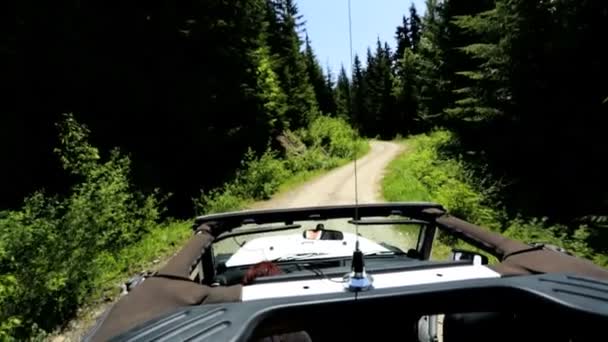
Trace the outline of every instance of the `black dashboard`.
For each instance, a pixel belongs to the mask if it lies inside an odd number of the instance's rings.
[[[206,305],[185,308],[145,324],[114,339],[119,341],[177,340],[208,341],[248,341],[290,332],[306,331],[313,341],[346,340],[390,340],[419,341],[417,322],[425,315],[444,314],[443,341],[478,340],[505,341],[509,340],[528,341],[579,341],[596,340],[597,333],[601,335],[608,321],[608,283],[578,276],[554,274],[462,281],[383,289],[355,293],[345,292],[337,294],[270,299],[233,303]]]

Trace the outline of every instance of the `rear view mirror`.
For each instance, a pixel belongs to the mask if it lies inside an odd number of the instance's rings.
[[[475,252],[464,250],[456,249],[452,249],[450,256],[451,260],[457,261],[462,260],[472,260],[474,265],[483,265],[488,264],[488,258],[481,254]]]
[[[330,230],[325,228],[323,224],[318,224],[314,229],[310,229],[303,232],[304,239],[311,240],[343,240],[344,236],[342,232],[337,230]]]

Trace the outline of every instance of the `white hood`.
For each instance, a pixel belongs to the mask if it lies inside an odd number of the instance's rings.
[[[309,259],[339,257],[344,257],[351,256],[355,248],[356,235],[351,233],[343,233],[344,237],[343,240],[309,240],[304,238],[302,232],[294,234],[270,236],[260,237],[249,241],[243,246],[226,261],[226,266],[229,267],[254,264],[263,261],[275,260],[281,258],[296,257],[300,255],[312,254],[307,256],[298,259]],[[383,253],[390,253],[391,251],[384,247],[370,240],[359,236],[359,248],[364,254]]]

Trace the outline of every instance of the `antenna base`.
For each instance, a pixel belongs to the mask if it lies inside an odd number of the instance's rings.
[[[367,275],[365,271],[361,273],[350,272],[352,273],[345,275],[345,280],[344,285],[346,290],[352,292],[358,292],[367,291],[373,288],[373,278],[371,275]]]

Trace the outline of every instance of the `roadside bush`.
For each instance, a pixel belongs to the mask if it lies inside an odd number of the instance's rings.
[[[248,201],[257,200],[268,199],[289,176],[292,173],[286,168],[285,161],[278,158],[278,153],[269,149],[258,158],[253,151],[249,150],[241,163],[242,168],[236,172],[235,179],[231,182],[225,184],[221,188],[212,190],[209,193],[201,192],[201,197],[195,201],[195,204],[197,213],[205,213],[222,212],[241,209]]]
[[[352,159],[355,152],[360,150],[365,145],[365,141],[357,139],[355,146],[355,137],[359,137],[354,129],[342,118],[335,118],[324,116],[320,116],[311,123],[309,128],[305,131],[300,131],[300,136],[307,146],[314,148],[319,148],[326,152],[329,156],[345,159]]]
[[[285,160],[286,166],[290,171],[294,173],[318,170],[326,170],[337,166],[340,162],[340,158],[330,156],[320,148],[316,147],[308,148],[300,154],[289,155],[287,159]]]
[[[70,115],[66,115],[64,121],[59,124],[61,145],[56,151],[65,169],[76,177],[77,181],[67,198],[62,199],[39,192],[26,199],[21,210],[6,212],[0,217],[0,316],[0,336],[28,337],[35,325],[46,331],[54,328],[73,316],[77,308],[87,300],[89,295],[100,285],[101,266],[108,267],[106,263],[111,256],[116,256],[126,247],[138,241],[154,227],[161,213],[159,207],[163,200],[156,194],[145,196],[132,191],[128,178],[130,168],[129,159],[114,151],[106,162],[101,162],[97,149],[87,142],[89,131]]]
[[[592,236],[588,227],[583,225],[573,228],[562,225],[550,224],[547,218],[508,218],[504,209],[496,202],[495,195],[501,186],[486,179],[478,179],[463,161],[442,154],[442,148],[453,143],[451,134],[446,131],[437,131],[432,133],[410,137],[407,141],[409,150],[389,164],[387,175],[383,180],[383,194],[388,201],[431,201],[441,204],[452,214],[468,221],[502,233],[506,236],[525,242],[539,242],[557,245],[581,257],[588,258],[603,266],[608,265],[608,256],[601,254],[589,247],[589,242]],[[444,245],[439,244],[439,255],[444,258],[450,250],[446,245],[464,247],[440,233],[438,238]]]
[[[597,259],[594,251],[588,246],[587,242],[590,236],[590,232],[587,226],[581,225],[572,232],[568,227],[564,225],[555,224],[551,225],[547,222],[547,218],[533,218],[529,220],[525,220],[517,218],[510,221],[507,229],[505,230],[504,234],[512,238],[527,242],[536,242],[557,245],[581,257],[592,259]],[[605,265],[605,263],[599,263]]]
[[[362,139],[355,140],[356,132],[342,119],[320,116],[313,120],[307,129],[302,129],[295,132],[287,131],[278,139],[285,150],[283,159],[276,151],[267,150],[258,158],[250,149],[245,156],[240,170],[238,170],[234,179],[220,188],[205,192],[201,192],[200,198],[194,200],[197,213],[207,213],[220,212],[240,209],[251,201],[267,199],[278,190],[280,186],[292,178],[311,171],[331,169],[352,158],[355,152],[359,155],[367,151],[368,145],[366,141]]]
[[[227,183],[222,188],[214,189],[207,193],[201,190],[201,195],[198,199],[194,199],[195,211],[198,215],[212,213],[224,212],[241,209],[245,205],[248,200],[247,198],[243,198],[241,194],[237,189],[237,185],[233,183]]]
[[[441,204],[453,214],[467,219],[472,222],[494,229],[500,229],[500,223],[505,215],[499,210],[495,210],[489,205],[492,201],[489,192],[484,193],[475,187],[470,175],[462,161],[442,157],[441,152],[442,147],[451,141],[451,133],[444,131],[437,131],[428,135],[419,135],[408,139],[409,150],[402,157],[398,158],[389,165],[389,172],[382,182],[386,199],[393,201],[403,200],[422,201],[433,201]]]
[[[245,196],[249,196],[254,199],[268,199],[271,195],[277,191],[282,182],[286,180],[290,173],[285,167],[285,162],[278,158],[278,154],[274,151],[268,149],[258,159],[252,150],[248,151],[243,162],[244,171],[237,173],[236,183],[240,186],[241,195]]]

